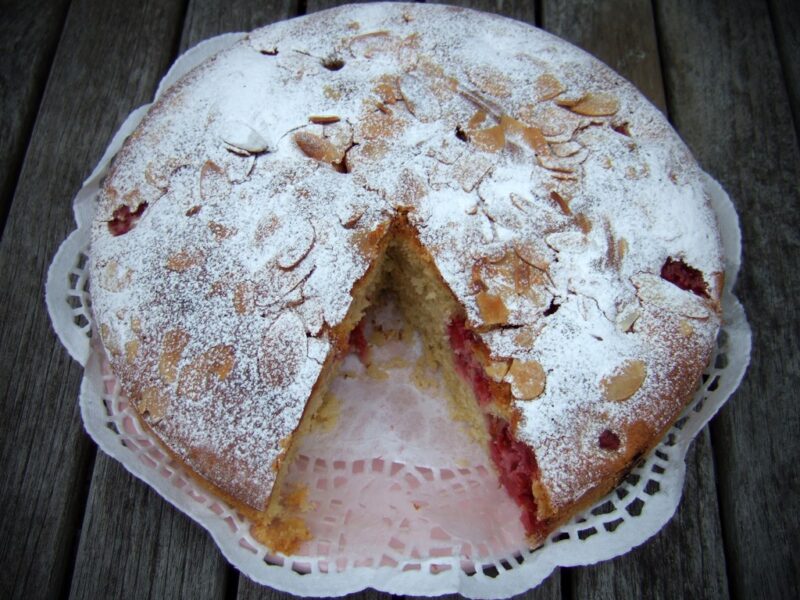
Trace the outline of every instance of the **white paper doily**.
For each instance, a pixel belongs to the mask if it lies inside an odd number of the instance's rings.
[[[403,462],[379,453],[339,460],[318,452],[303,454],[293,467],[292,476],[307,483],[312,499],[325,498],[307,518],[325,535],[303,547],[302,556],[273,556],[249,535],[249,524],[226,504],[203,490],[144,432],[109,371],[102,352],[93,347],[90,302],[86,266],[94,198],[112,157],[147,111],[147,106],[134,110],[113,139],[101,161],[75,198],[74,211],[78,228],[62,243],[47,273],[46,300],[55,331],[72,356],[86,368],[79,397],[84,426],[99,446],[209,531],[226,558],[250,578],[278,589],[302,595],[342,595],[369,587],[396,594],[433,595],[458,592],[468,597],[507,597],[535,587],[557,567],[590,564],[625,553],[654,535],[673,515],[681,497],[685,471],[684,457],[691,441],[739,385],[749,362],[751,335],[743,309],[731,291],[740,265],[740,232],[734,206],[720,186],[708,176],[707,189],[719,219],[726,259],[726,283],[722,301],[724,321],[716,349],[696,396],[662,442],[615,491],[554,533],[543,546],[534,551],[515,546],[514,527],[503,530],[503,523],[515,523],[515,507],[496,495],[497,520],[471,513],[469,500],[498,493],[491,467],[464,458],[450,466]],[[402,509],[385,517],[397,533],[386,537],[385,548],[371,547],[370,556],[358,556],[351,551],[359,536],[354,537],[345,553],[341,531],[367,531],[371,519],[367,503],[354,511],[347,508],[375,492],[409,499],[422,516],[404,518]],[[240,39],[243,34],[227,34],[201,43],[177,60],[159,87],[159,93],[208,56]],[[454,532],[453,514],[463,513],[465,521],[487,528],[486,544],[463,544],[471,532]],[[424,523],[426,544],[412,526]],[[443,527],[436,523],[437,518],[449,522]]]

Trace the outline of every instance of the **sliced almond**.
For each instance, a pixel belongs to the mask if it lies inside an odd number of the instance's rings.
[[[154,387],[147,387],[142,392],[141,399],[135,404],[142,415],[148,415],[153,420],[157,421],[163,418],[166,413],[169,403],[167,398],[159,392],[158,388]]]
[[[482,110],[478,110],[470,119],[467,124],[467,129],[475,129],[485,121],[487,117],[487,113]]]
[[[333,115],[313,115],[309,117],[309,122],[316,124],[330,124],[338,122],[341,120],[339,116]]]
[[[180,329],[175,329],[167,331],[162,342],[162,346],[158,368],[161,379],[166,383],[173,383],[177,378],[177,366],[181,358],[184,349],[188,343],[190,338],[186,332]]]
[[[694,329],[689,322],[685,320],[681,320],[680,325],[680,330],[682,334],[686,337],[690,337],[694,333]]]
[[[520,400],[531,400],[536,398],[542,394],[545,388],[546,376],[542,366],[536,361],[528,361],[514,360],[510,367],[506,376],[506,380],[510,383],[513,396]]]
[[[485,371],[488,376],[495,381],[498,382],[502,381],[508,372],[509,368],[509,364],[504,361],[493,361],[485,366]]]
[[[579,102],[569,107],[571,111],[584,116],[610,116],[616,114],[619,109],[619,102],[616,97],[606,93],[588,93],[581,98]]]
[[[125,350],[126,362],[133,365],[137,356],[140,344],[138,340],[132,340],[125,343]]]
[[[618,402],[626,400],[633,396],[641,387],[646,377],[646,366],[644,362],[640,360],[629,360],[624,363],[611,375],[602,380],[602,385],[605,399]]]
[[[554,190],[550,192],[550,197],[559,207],[565,215],[573,215],[569,205],[569,199],[565,197],[557,191]]]
[[[470,133],[470,140],[481,150],[489,152],[498,152],[504,148],[505,144],[505,131],[501,125],[491,127],[474,131]]]
[[[337,163],[341,160],[343,153],[339,150],[328,140],[310,132],[301,131],[294,134],[294,138],[295,142],[304,154],[313,159],[330,164]]]
[[[565,87],[563,85],[553,74],[545,73],[537,78],[536,82],[534,84],[534,90],[537,101],[542,101],[551,100],[565,91]]]
[[[485,291],[482,291],[477,294],[476,299],[481,316],[486,325],[506,324],[508,320],[509,312],[501,297],[496,295],[491,294]]]
[[[202,265],[204,261],[204,255],[201,251],[189,252],[184,249],[179,252],[171,255],[167,261],[166,268],[171,271],[182,273],[195,266]]]

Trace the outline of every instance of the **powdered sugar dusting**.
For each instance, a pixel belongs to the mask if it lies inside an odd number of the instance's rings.
[[[543,395],[519,406],[523,418],[519,435],[533,446],[555,507],[573,501],[592,485],[592,468],[610,461],[596,441],[605,428],[623,433],[639,420],[660,431],[675,413],[672,366],[707,356],[719,323],[715,274],[722,271],[718,235],[694,160],[660,114],[626,82],[586,54],[539,30],[501,18],[442,6],[380,5],[339,9],[266,27],[200,66],[163,95],[118,156],[106,182],[93,229],[92,266],[94,311],[113,365],[131,398],[162,398],[167,409],[157,417],[145,415],[154,431],[196,470],[252,506],[262,506],[270,494],[279,444],[295,429],[330,346],[329,330],[344,318],[352,300],[349,290],[367,272],[377,240],[369,236],[404,211],[475,327],[486,328],[475,294],[483,288],[503,299],[510,322],[482,335],[495,356],[539,361],[548,377]],[[603,401],[601,380],[627,360],[644,360],[648,374],[640,390],[622,404]],[[656,277],[667,257],[679,258],[704,273],[713,300],[706,302]],[[113,237],[107,225],[118,206],[139,207],[148,206],[129,232]],[[188,339],[176,357],[174,378],[163,365],[167,332],[183,331]],[[312,156],[294,140],[298,131],[323,139],[335,158]],[[589,93],[604,101],[584,111],[577,103]],[[338,118],[334,125],[310,123],[314,115]],[[547,98],[551,77],[564,91]],[[696,376],[702,366],[693,363],[681,375]],[[535,329],[533,339],[520,337],[522,329]]]

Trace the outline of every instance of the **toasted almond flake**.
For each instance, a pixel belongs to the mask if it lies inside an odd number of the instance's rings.
[[[438,119],[441,114],[441,107],[438,99],[431,89],[427,82],[420,78],[410,74],[406,74],[398,80],[398,85],[401,96],[409,111],[419,120],[423,122],[432,122]]]
[[[181,358],[184,349],[189,341],[190,337],[186,332],[181,329],[174,329],[166,332],[162,344],[162,348],[159,360],[158,370],[161,378],[165,383],[174,383],[177,377],[177,366]]]
[[[222,132],[220,136],[227,149],[245,155],[253,154],[257,154],[268,150],[269,143],[263,135],[250,125],[241,121],[232,120],[222,123]]]
[[[487,116],[486,112],[482,110],[478,110],[469,120],[467,126],[468,129],[475,129],[480,125],[486,120]]]
[[[339,150],[328,140],[318,135],[309,132],[301,131],[294,134],[293,138],[300,149],[309,157],[318,161],[332,164],[340,161],[342,157],[343,153]]]
[[[313,115],[309,117],[309,122],[316,124],[330,124],[338,122],[341,120],[339,116],[333,115]]]
[[[572,212],[569,206],[569,201],[557,191],[554,190],[550,192],[550,198],[557,203],[559,207],[565,215],[571,215]]]
[[[555,102],[558,106],[566,108],[571,108],[578,105],[582,101],[583,97],[566,97],[555,100]]]
[[[524,129],[522,134],[524,139],[527,144],[536,154],[546,156],[550,155],[550,147],[540,128],[531,126]]]
[[[694,329],[689,322],[685,320],[681,320],[680,325],[680,331],[684,336],[689,337],[694,333]]]
[[[198,250],[192,253],[185,250],[179,252],[171,255],[168,259],[166,265],[167,269],[174,272],[182,273],[195,266],[203,265],[204,259],[204,254]]]
[[[505,134],[504,129],[499,125],[474,131],[470,133],[470,140],[481,150],[489,152],[497,152],[503,149],[505,145]]]
[[[622,310],[617,318],[617,326],[619,330],[626,333],[631,332],[634,325],[641,315],[641,311],[637,308],[631,308]]]
[[[512,363],[506,375],[506,380],[510,383],[513,396],[520,400],[531,400],[540,396],[543,392],[545,387],[546,377],[545,373],[541,365],[536,361],[524,361],[515,359]]]
[[[534,89],[536,100],[540,102],[542,101],[551,100],[565,91],[565,87],[561,83],[553,74],[545,73],[537,78],[536,82],[534,84]]]
[[[125,343],[125,350],[126,362],[129,364],[134,364],[140,345],[138,340],[132,340]]]
[[[575,219],[576,223],[579,227],[583,233],[587,234],[591,232],[592,228],[592,223],[584,213],[580,213],[575,215]]]
[[[477,293],[476,300],[481,316],[486,325],[494,325],[507,323],[509,312],[501,297],[484,291]]]
[[[142,415],[149,415],[150,418],[156,421],[162,419],[166,412],[169,402],[167,397],[159,392],[158,388],[154,387],[148,387],[143,390],[140,400],[135,404]]]
[[[618,402],[626,400],[633,396],[641,387],[646,377],[646,366],[644,362],[640,360],[629,360],[624,363],[612,374],[601,381],[605,399]]]
[[[509,368],[509,364],[504,361],[494,361],[485,366],[485,373],[492,379],[497,382],[502,381],[508,372]]]
[[[616,97],[606,93],[587,93],[579,102],[569,107],[571,111],[584,116],[610,116],[616,114],[619,109],[619,102]]]

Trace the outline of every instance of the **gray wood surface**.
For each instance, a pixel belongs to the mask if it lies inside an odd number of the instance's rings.
[[[89,598],[139,599],[186,598],[200,599],[224,598],[228,577],[237,578],[237,573],[229,568],[209,534],[165,501],[148,486],[132,476],[115,460],[100,452],[95,464],[69,597],[78,599]]]
[[[800,139],[800,3],[796,0],[769,0],[770,18],[774,31],[783,74],[790,100],[790,104],[793,116],[796,135]]]
[[[10,0],[0,3],[0,94],[0,196],[0,235],[28,143],[55,49],[69,2],[62,0],[42,4],[21,0]]]
[[[132,108],[148,99],[157,76],[172,60],[169,42],[180,7],[159,2],[136,4],[75,1],[70,8],[36,120],[0,248],[0,399],[0,456],[3,464],[0,500],[3,509],[0,518],[2,597],[55,597],[68,583],[86,493],[93,448],[82,430],[76,403],[81,371],[53,335],[43,299],[43,280],[54,251],[73,226],[72,197],[101,154],[111,135]]]
[[[800,433],[800,406],[797,401],[800,384],[800,335],[799,319],[800,275],[797,268],[800,255],[800,154],[766,3],[694,2],[683,0],[656,3],[670,112],[674,122],[703,166],[725,186],[737,207],[742,225],[744,261],[736,289],[747,311],[754,335],[754,348],[749,372],[741,387],[711,425],[730,589],[739,597],[797,598],[800,559],[795,547],[800,531],[800,481],[797,464],[797,440]]]

